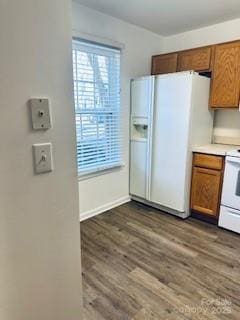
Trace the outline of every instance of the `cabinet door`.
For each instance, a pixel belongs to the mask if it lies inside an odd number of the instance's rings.
[[[169,53],[171,54],[166,54],[155,56],[152,57],[152,75],[163,74],[168,73],[172,73],[177,71],[177,57],[178,57],[177,53]]]
[[[240,40],[235,42],[217,45],[215,48],[215,57],[213,70],[211,90],[210,106],[214,108],[235,108],[239,106],[240,88]]]
[[[202,47],[204,48],[200,48],[183,51],[178,54],[178,71],[192,70],[197,71],[208,71],[211,69],[211,65],[212,47]]]
[[[221,189],[222,172],[220,171],[202,168],[194,167],[193,170],[192,184],[191,197],[191,209],[198,212],[198,213],[202,213],[216,218],[219,214],[220,195]]]

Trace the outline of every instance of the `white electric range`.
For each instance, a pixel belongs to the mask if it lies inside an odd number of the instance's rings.
[[[231,151],[227,152],[226,163],[223,184],[223,189],[221,203],[219,222],[219,226],[235,232],[240,233],[240,150]]]

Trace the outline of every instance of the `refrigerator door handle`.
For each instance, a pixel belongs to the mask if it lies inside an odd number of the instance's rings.
[[[148,128],[148,135],[147,156],[146,181],[146,199],[150,201],[151,199],[151,186],[152,166],[152,147],[153,129],[153,125],[154,107],[155,103],[154,99],[155,93],[155,78],[153,78],[152,81],[152,92],[151,97],[150,114]]]

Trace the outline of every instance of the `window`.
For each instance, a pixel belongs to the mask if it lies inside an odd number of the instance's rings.
[[[97,44],[78,40],[73,40],[73,65],[74,93],[77,136],[77,145],[78,167],[79,176],[115,167],[121,165],[120,124],[120,50]]]

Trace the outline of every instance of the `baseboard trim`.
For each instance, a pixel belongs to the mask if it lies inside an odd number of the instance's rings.
[[[98,215],[109,210],[114,208],[131,201],[131,200],[130,196],[125,196],[127,197],[123,197],[113,202],[107,203],[106,205],[102,206],[99,207],[89,211],[80,214],[80,222],[82,222],[88,219]]]

